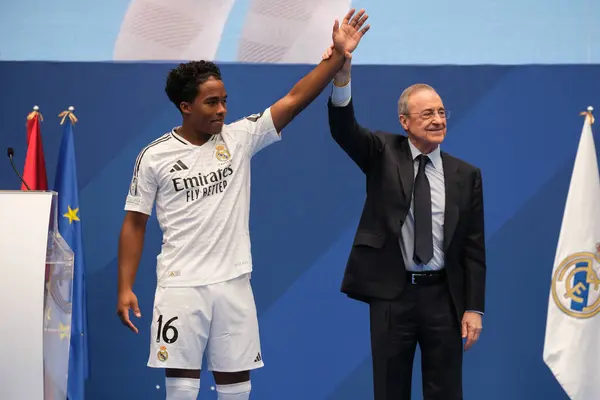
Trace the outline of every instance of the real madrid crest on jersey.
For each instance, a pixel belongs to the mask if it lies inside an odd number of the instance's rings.
[[[227,161],[229,160],[231,156],[229,151],[226,146],[222,144],[219,144],[215,146],[215,155],[217,159],[218,160],[224,162],[222,161]]]
[[[161,346],[157,354],[157,356],[158,360],[163,362],[167,360],[168,358],[168,352],[166,348],[166,346]]]
[[[572,317],[581,319],[590,318],[594,316],[600,312],[600,243],[596,245],[596,252],[581,252],[573,254],[564,259],[556,270],[552,279],[552,296],[554,301],[560,310]]]

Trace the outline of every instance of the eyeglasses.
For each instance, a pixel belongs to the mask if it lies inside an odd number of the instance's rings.
[[[404,115],[419,115],[421,119],[425,120],[429,120],[433,118],[434,117],[436,113],[441,118],[446,120],[450,118],[450,110],[442,109],[437,110],[437,111],[429,109],[427,109],[417,113],[408,113]]]

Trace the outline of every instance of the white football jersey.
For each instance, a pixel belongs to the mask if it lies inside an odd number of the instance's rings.
[[[150,216],[154,205],[163,236],[161,251],[157,258],[157,278],[159,286],[199,286],[229,280],[252,271],[252,262],[249,226],[250,188],[250,162],[253,155],[268,145],[280,140],[268,108],[261,114],[256,114],[223,126],[222,132],[201,146],[193,145],[175,132],[176,128],[151,143],[140,152],[136,160],[132,179],[124,210],[140,212]]]

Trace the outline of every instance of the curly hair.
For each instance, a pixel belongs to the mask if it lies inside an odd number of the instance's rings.
[[[171,102],[173,102],[179,111],[181,102],[193,102],[198,92],[198,86],[207,81],[211,76],[218,80],[222,80],[222,76],[219,67],[210,61],[192,61],[180,64],[175,68],[170,71],[167,77],[165,91]]]

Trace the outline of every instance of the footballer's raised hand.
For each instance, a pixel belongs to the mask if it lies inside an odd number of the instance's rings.
[[[351,58],[351,53],[355,50],[362,38],[370,28],[370,25],[364,25],[368,18],[369,17],[362,8],[357,14],[355,9],[351,9],[346,15],[340,25],[338,20],[335,20],[332,35],[334,49],[344,55],[347,59]]]

